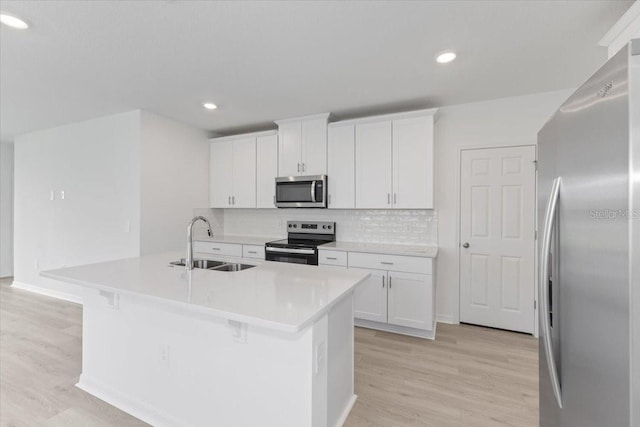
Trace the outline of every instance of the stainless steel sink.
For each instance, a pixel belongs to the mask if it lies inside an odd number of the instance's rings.
[[[217,271],[235,272],[245,270],[250,268],[255,267],[255,265],[236,263],[228,263],[220,261],[216,261],[203,259],[197,259],[193,261],[193,268],[206,269]],[[178,261],[171,262],[170,265],[175,266],[185,266],[185,259],[183,258]]]
[[[217,261],[202,259],[197,259],[193,261],[193,268],[210,269],[218,267],[226,264],[225,262]],[[185,266],[185,259],[183,258],[178,261],[170,262],[171,265],[181,266]]]
[[[235,272],[244,270],[255,267],[255,265],[244,264],[238,263],[229,263],[218,266],[210,268],[210,270],[217,271]]]

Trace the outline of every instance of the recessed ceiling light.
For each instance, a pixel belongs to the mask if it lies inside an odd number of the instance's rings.
[[[438,63],[448,63],[456,59],[457,54],[453,51],[449,50],[448,51],[444,51],[437,54],[435,58]]]
[[[217,107],[217,105],[213,103],[205,103],[203,104],[204,108],[205,108],[209,110],[215,110]]]
[[[23,30],[29,28],[29,26],[27,22],[15,16],[4,13],[0,13],[0,22],[12,28],[17,29]]]

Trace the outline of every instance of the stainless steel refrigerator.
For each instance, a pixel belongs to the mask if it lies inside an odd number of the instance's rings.
[[[540,266],[539,276],[540,330],[540,427],[640,427],[640,38],[616,54],[566,101],[538,133],[538,219]]]

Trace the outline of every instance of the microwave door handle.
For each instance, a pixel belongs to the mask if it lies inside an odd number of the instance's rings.
[[[311,200],[312,202],[316,202],[316,182],[314,179],[311,184]]]
[[[563,408],[561,387],[559,383],[558,373],[551,335],[551,330],[549,318],[549,288],[548,284],[549,276],[549,257],[551,246],[551,239],[556,218],[556,212],[560,189],[561,178],[557,177],[553,182],[551,193],[548,202],[543,229],[542,240],[540,281],[539,285],[541,300],[541,311],[540,316],[543,332],[543,343],[553,392],[559,408]]]

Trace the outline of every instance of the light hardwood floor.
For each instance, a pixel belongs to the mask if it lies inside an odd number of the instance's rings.
[[[355,335],[356,392],[358,399],[346,423],[345,427],[429,426],[440,427],[486,427],[493,426],[534,427],[538,424],[537,340],[528,336],[472,326],[439,324],[436,342],[358,328]],[[0,426],[63,426],[67,427],[142,426],[146,424],[74,387],[81,370],[81,306],[10,288],[11,280],[1,279],[0,284]]]

